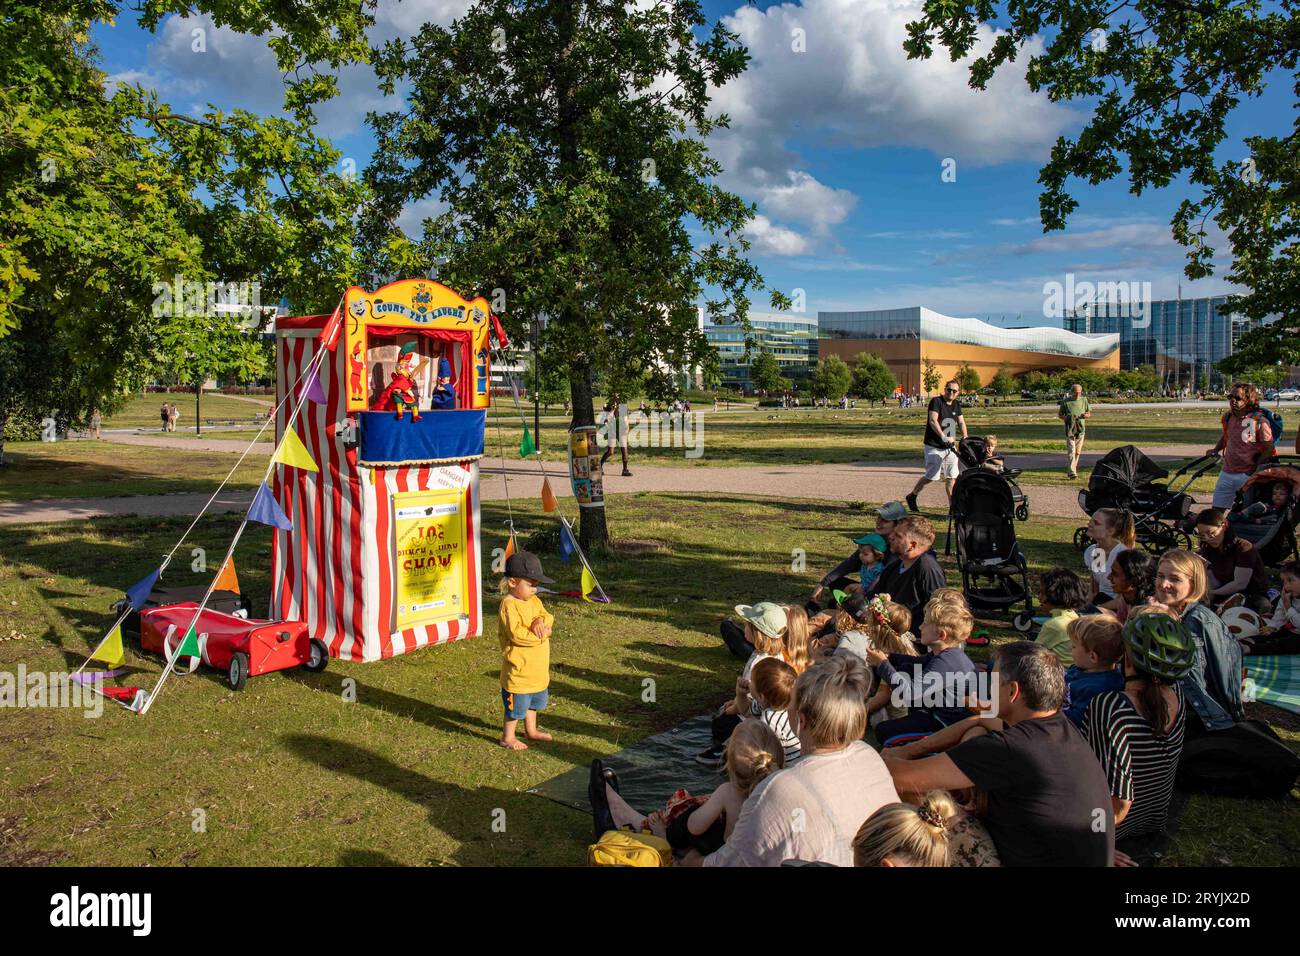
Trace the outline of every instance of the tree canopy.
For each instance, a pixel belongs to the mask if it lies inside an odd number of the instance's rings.
[[[1059,137],[1039,175],[1041,219],[1045,230],[1062,229],[1079,204],[1069,190],[1072,178],[1094,185],[1124,175],[1134,196],[1186,179],[1200,194],[1182,201],[1172,221],[1172,236],[1187,248],[1186,274],[1195,280],[1212,274],[1215,250],[1209,242],[1211,218],[1227,236],[1233,260],[1226,277],[1249,291],[1234,300],[1233,309],[1259,321],[1271,313],[1282,317],[1283,331],[1258,334],[1257,343],[1289,344],[1288,361],[1300,360],[1296,329],[1300,324],[1300,301],[1294,291],[1300,284],[1300,128],[1294,119],[1285,135],[1267,135],[1256,129],[1239,145],[1227,141],[1228,122],[1243,100],[1260,96],[1272,71],[1289,71],[1294,93],[1300,34],[1292,1],[1265,5],[1251,0],[1005,0],[925,0],[922,17],[909,25],[905,48],[910,58],[928,58],[941,45],[955,62],[972,52],[984,26],[997,29],[991,46],[970,64],[969,85],[983,90],[995,73],[1029,48],[1026,82],[1055,101],[1084,100],[1094,107],[1087,122],[1075,137]]]

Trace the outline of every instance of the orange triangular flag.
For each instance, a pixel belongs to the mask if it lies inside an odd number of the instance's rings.
[[[514,532],[512,531],[510,535],[504,551],[504,559],[507,560],[517,552]]]
[[[544,477],[541,496],[542,500],[542,505],[544,512],[549,513],[555,511],[558,507],[558,502],[550,488],[548,479]]]
[[[219,590],[241,593],[235,567],[231,556],[221,567],[212,586],[214,591]]]

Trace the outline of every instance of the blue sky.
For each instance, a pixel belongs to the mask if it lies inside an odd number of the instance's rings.
[[[1087,104],[1052,104],[1028,91],[1019,67],[998,77],[984,94],[966,89],[964,64],[950,64],[942,52],[926,64],[904,60],[903,25],[918,14],[921,0],[807,0],[802,4],[741,4],[705,0],[710,19],[725,18],[754,57],[746,74],[716,94],[734,124],[710,145],[728,170],[720,181],[759,207],[750,231],[752,258],[772,285],[790,294],[803,289],[807,310],[924,306],[956,316],[975,316],[1000,324],[1060,324],[1044,314],[1044,282],[1074,280],[1149,282],[1154,298],[1208,294],[1232,291],[1221,275],[1193,284],[1182,277],[1183,254],[1169,237],[1168,221],[1188,191],[1180,185],[1135,198],[1122,181],[1074,189],[1081,204],[1066,232],[1044,235],[1038,222],[1038,170],[1056,136],[1076,132],[1086,119]],[[127,11],[117,25],[95,30],[104,70],[113,78],[154,88],[180,112],[199,112],[205,103],[271,113],[280,103],[279,74],[264,41],[213,28],[201,18],[168,18],[155,35],[139,29]],[[362,168],[374,145],[362,121],[365,111],[382,104],[368,71],[356,68],[343,78],[344,95],[321,113],[321,130]],[[1292,120],[1293,103],[1285,83],[1276,83],[1261,100],[1244,103],[1233,117],[1221,159],[1244,159],[1243,134],[1277,132]],[[426,20],[447,23],[466,6],[466,0],[382,0],[378,10],[377,39],[406,34]],[[411,230],[435,204],[431,201],[405,217]],[[194,52],[194,29],[205,27],[203,52]],[[954,161],[955,181],[942,181],[944,160]]]

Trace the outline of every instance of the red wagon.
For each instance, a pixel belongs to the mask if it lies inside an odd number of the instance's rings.
[[[322,641],[309,637],[307,625],[303,622],[254,620],[206,608],[194,623],[202,664],[226,672],[231,688],[241,690],[248,677],[298,667],[314,672],[322,671],[328,663],[328,650]],[[141,648],[170,657],[183,639],[198,607],[194,601],[160,606],[142,611],[140,615]]]

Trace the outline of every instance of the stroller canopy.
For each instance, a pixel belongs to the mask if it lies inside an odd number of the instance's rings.
[[[954,515],[959,518],[977,514],[986,514],[1011,519],[1016,507],[1012,483],[1002,475],[986,469],[974,468],[961,473],[954,483],[952,505]]]
[[[989,458],[987,443],[983,437],[971,436],[958,441],[957,454],[960,461],[966,468],[973,468],[981,466]]]
[[[1126,445],[1113,449],[1094,465],[1089,481],[1089,490],[1096,490],[1103,482],[1113,482],[1130,489],[1134,489],[1168,477],[1168,472],[1143,454],[1136,446]]]

